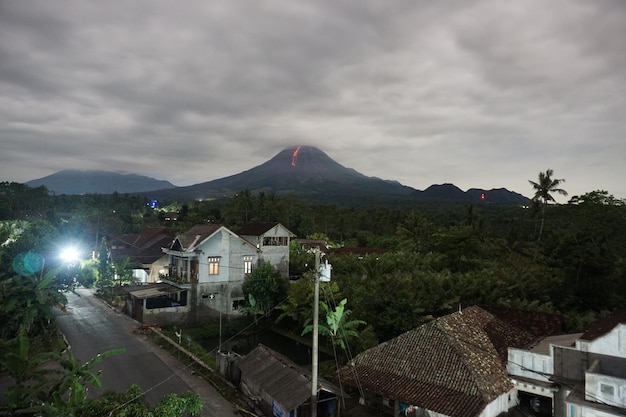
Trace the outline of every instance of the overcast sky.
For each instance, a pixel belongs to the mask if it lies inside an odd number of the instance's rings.
[[[65,169],[97,169],[135,173],[167,180],[176,185],[190,185],[235,174],[266,162],[287,146],[315,145],[337,162],[367,175],[395,180],[421,190],[433,184],[452,183],[463,189],[504,187],[531,197],[530,179],[535,180],[539,172],[551,168],[572,197],[601,188],[620,198],[626,197],[626,0],[419,1],[373,0],[340,1],[176,0],[0,0],[0,181],[26,182]]]

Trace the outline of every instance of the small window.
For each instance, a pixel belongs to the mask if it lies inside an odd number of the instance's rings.
[[[209,275],[219,275],[219,271],[220,257],[209,257],[208,260]]]
[[[245,256],[243,257],[244,265],[244,274],[250,274],[252,271],[252,261],[253,257],[251,256]]]
[[[602,384],[601,382],[600,386],[600,390],[602,394],[613,397],[615,394],[615,387],[612,385]]]

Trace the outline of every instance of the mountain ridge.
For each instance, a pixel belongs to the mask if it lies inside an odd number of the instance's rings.
[[[168,181],[137,174],[117,172],[101,170],[84,170],[66,169],[41,178],[29,181],[24,184],[30,187],[34,187],[45,186],[49,192],[60,195],[65,194],[71,195],[84,194],[101,194],[146,192],[177,187]]]
[[[221,178],[188,186],[177,187],[168,182],[134,174],[125,174],[113,173],[118,180],[145,179],[147,184],[140,189],[138,184],[123,184],[125,188],[112,190],[112,181],[104,188],[93,182],[90,189],[72,189],[80,173],[90,172],[99,173],[102,178],[106,178],[103,173],[112,174],[108,171],[85,171],[67,170],[25,183],[30,186],[44,185],[51,191],[58,194],[80,194],[93,193],[108,194],[113,192],[142,194],[151,198],[180,200],[215,199],[232,197],[242,190],[249,190],[253,193],[265,192],[281,196],[291,194],[313,203],[390,201],[409,201],[502,202],[526,204],[529,198],[503,188],[487,190],[472,188],[465,192],[450,183],[433,185],[423,191],[404,185],[397,181],[367,176],[351,168],[345,167],[314,146],[301,145],[286,148],[264,163],[236,174]],[[61,189],[57,182],[53,187],[48,187],[49,179],[66,172],[74,172],[74,177],[70,180],[65,175],[66,188]],[[154,188],[159,184],[166,185],[159,188]]]

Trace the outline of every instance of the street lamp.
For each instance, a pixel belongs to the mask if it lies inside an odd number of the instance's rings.
[[[79,255],[80,255],[79,251],[74,247],[66,247],[61,251],[60,256],[61,260],[63,260],[66,264],[70,264],[70,265],[76,262],[80,259]]]

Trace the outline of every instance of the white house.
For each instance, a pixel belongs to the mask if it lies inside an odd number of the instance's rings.
[[[261,251],[251,243],[222,225],[196,225],[186,232],[176,237],[171,245],[163,250],[169,257],[169,269],[167,280],[181,288],[188,288],[190,309],[189,320],[194,321],[213,315],[218,312],[228,315],[237,315],[244,302],[242,287],[245,277],[258,264]]]
[[[289,249],[290,241],[297,236],[281,224],[275,222],[273,223],[252,223],[244,226],[236,233],[248,241],[261,251],[260,256],[260,263],[270,262],[280,273],[284,277],[289,277]]]
[[[509,348],[507,370],[514,381],[519,394],[520,404],[535,415],[562,417],[602,417],[626,415],[626,310],[622,310],[594,323],[583,333],[547,338],[531,349],[517,349]]]

